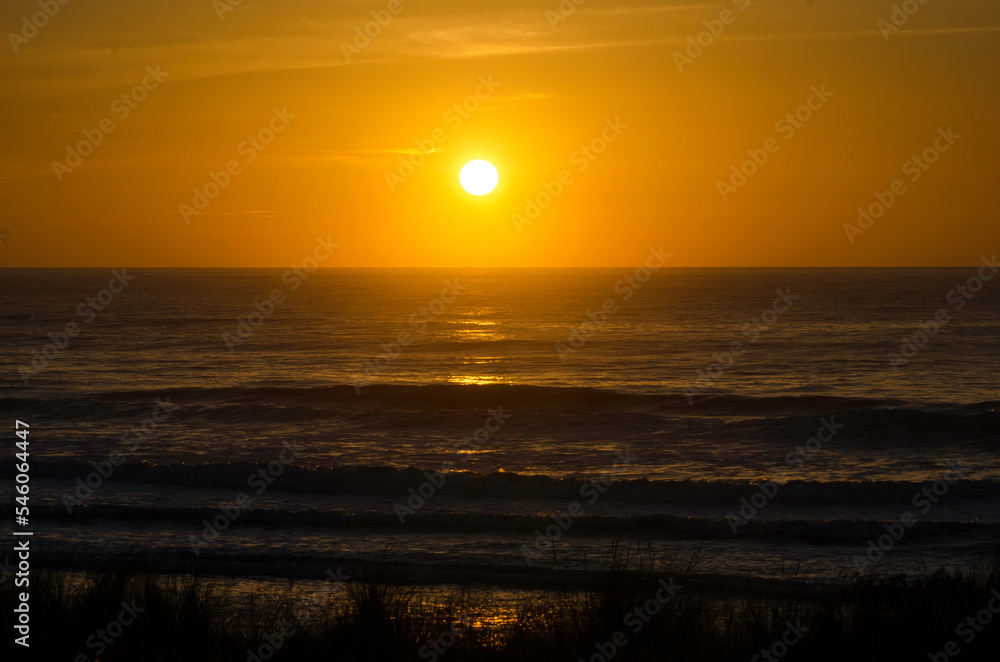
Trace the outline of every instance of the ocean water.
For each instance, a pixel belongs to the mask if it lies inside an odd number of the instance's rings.
[[[414,581],[544,584],[546,568],[580,570],[615,538],[650,545],[667,557],[686,558],[700,547],[699,573],[716,576],[770,576],[792,572],[811,581],[858,570],[868,547],[890,528],[903,532],[876,562],[890,569],[963,565],[995,551],[1000,533],[1000,279],[978,280],[980,269],[779,269],[413,270],[117,270],[3,270],[0,413],[31,424],[31,522],[36,546],[55,551],[72,567],[85,567],[110,553],[138,554],[163,568],[261,577],[312,576],[390,545],[408,562]],[[12,468],[0,478],[4,494],[13,494]],[[906,513],[915,517],[912,526],[894,526]]]

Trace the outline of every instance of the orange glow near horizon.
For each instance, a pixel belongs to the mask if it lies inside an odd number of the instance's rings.
[[[994,162],[1000,148],[995,60],[1000,34],[1000,5],[967,1],[924,4],[898,32],[879,33],[893,3],[850,0],[839,2],[627,3],[589,2],[557,20],[559,3],[402,3],[402,10],[360,49],[354,31],[386,3],[243,3],[220,18],[210,2],[153,7],[116,0],[100,15],[68,4],[32,37],[0,57],[5,95],[0,197],[4,212],[0,267],[286,267],[308,254],[318,234],[342,245],[330,267],[592,267],[639,264],[651,244],[674,253],[670,266],[936,266],[974,264],[1000,240]],[[458,181],[464,163],[484,158],[501,172],[499,186],[486,196],[469,195]],[[844,231],[898,179],[906,188],[853,244]],[[949,127],[960,137],[913,181],[905,168]],[[768,157],[725,200],[718,185],[742,179],[732,169],[763,153]],[[690,42],[727,9],[733,18],[707,46],[691,49]],[[793,118],[821,85],[833,94],[802,123]],[[4,9],[1,24],[14,31],[31,4]],[[66,149],[95,138],[80,162]]]

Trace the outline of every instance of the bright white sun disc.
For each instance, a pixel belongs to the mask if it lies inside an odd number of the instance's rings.
[[[460,173],[460,183],[464,190],[473,195],[482,196],[488,194],[494,190],[498,184],[499,176],[497,169],[490,163],[484,160],[475,160],[465,164]]]

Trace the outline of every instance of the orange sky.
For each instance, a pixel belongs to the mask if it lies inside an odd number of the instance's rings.
[[[6,2],[0,10],[3,133],[0,141],[1,267],[135,266],[285,267],[310,254],[318,234],[341,244],[330,266],[615,266],[639,264],[650,246],[665,245],[675,266],[899,266],[976,264],[1000,245],[997,196],[1000,6],[991,0],[929,0],[890,33],[894,3],[871,0],[740,0],[736,2],[585,2],[559,15],[560,0],[245,1],[219,16],[226,0],[71,0],[35,31],[21,19],[41,11],[35,2]],[[500,170],[500,187],[482,199],[466,194],[457,183],[461,165],[481,157]],[[861,233],[845,231],[879,191],[888,209]],[[226,183],[197,215],[184,212],[197,201],[194,189],[212,188],[214,179]],[[731,171],[751,156],[768,159],[738,187]],[[66,149],[86,139],[99,143],[68,172]],[[374,11],[386,22],[368,44],[354,40]],[[547,203],[546,183],[554,199],[535,215],[525,199]],[[935,164],[911,162],[930,148]],[[400,157],[420,164],[400,171]]]

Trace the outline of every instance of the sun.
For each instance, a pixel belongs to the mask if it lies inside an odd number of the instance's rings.
[[[487,195],[495,189],[499,180],[499,174],[496,168],[490,163],[484,160],[475,160],[466,164],[462,169],[459,176],[460,182],[464,190],[473,195],[480,196]]]

